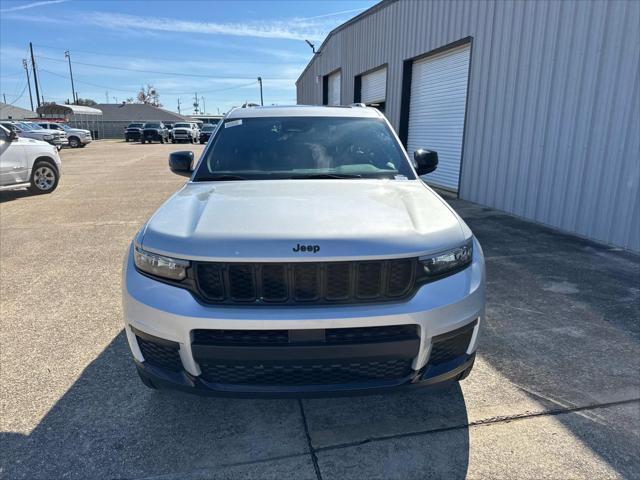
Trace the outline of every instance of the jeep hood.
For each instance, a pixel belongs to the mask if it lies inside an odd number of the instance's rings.
[[[407,257],[436,252],[459,244],[471,236],[471,232],[443,200],[420,181],[398,180],[277,180],[210,182],[190,182],[166,201],[147,223],[138,238],[144,249],[181,258],[217,261],[304,261]],[[316,252],[292,251],[298,244],[320,246]]]

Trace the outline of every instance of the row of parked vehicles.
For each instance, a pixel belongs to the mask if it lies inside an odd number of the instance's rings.
[[[59,150],[64,146],[68,146],[72,148],[77,148],[84,147],[93,140],[91,131],[83,129],[73,128],[63,123],[51,122],[47,121],[43,122],[23,121],[1,121],[0,125],[13,132],[19,137],[44,141],[54,146]]]
[[[206,124],[201,127],[196,122],[182,122],[171,124],[160,122],[134,122],[127,126],[124,133],[125,141],[138,141],[142,143],[151,143],[155,141],[162,143],[168,142],[175,143],[206,143],[215,129],[216,125],[212,124]]]

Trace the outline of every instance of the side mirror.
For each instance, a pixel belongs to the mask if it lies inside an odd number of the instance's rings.
[[[18,136],[17,132],[13,130],[11,130],[9,134],[9,140],[10,142],[17,141],[19,137]]]
[[[424,175],[432,172],[436,170],[438,163],[438,156],[437,152],[423,149],[419,149],[414,152],[414,166],[419,176],[420,175]]]
[[[192,151],[178,151],[170,154],[169,159],[169,167],[172,172],[182,176],[190,177],[192,173],[192,167],[194,159],[194,155]]]

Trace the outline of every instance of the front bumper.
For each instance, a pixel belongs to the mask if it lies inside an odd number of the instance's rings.
[[[187,132],[172,132],[172,138],[175,140],[188,140],[193,138],[192,134]]]
[[[141,133],[139,132],[125,132],[125,139],[134,140],[136,141],[140,139],[141,135]]]
[[[142,137],[145,141],[159,141],[165,138],[161,133],[157,132],[143,132]]]
[[[188,291],[153,280],[139,273],[134,267],[131,248],[126,258],[123,279],[123,305],[126,335],[140,374],[158,386],[188,391],[194,393],[233,396],[302,396],[333,395],[375,392],[403,387],[433,385],[457,380],[473,362],[481,322],[484,316],[485,277],[482,251],[476,241],[472,265],[459,273],[421,287],[412,298],[396,303],[349,306],[295,307],[215,307],[199,304]],[[269,385],[245,383],[235,384],[212,381],[210,366],[202,363],[202,348],[194,345],[194,332],[198,330],[252,330],[309,332],[333,329],[349,329],[415,325],[418,335],[408,362],[409,368],[401,375],[388,379],[325,384]],[[178,368],[168,368],[145,360],[139,343],[145,336],[173,346]],[[260,354],[252,355],[251,350],[230,348],[220,352],[226,361],[239,362],[262,369],[267,368],[274,358],[260,358]],[[435,364],[436,346],[440,340],[460,331],[466,331],[463,347]],[[332,360],[315,356],[313,349],[307,349],[303,363]],[[364,360],[386,360],[401,350],[390,352],[375,352],[381,357]],[[359,345],[345,350],[335,350],[338,358],[358,349]]]

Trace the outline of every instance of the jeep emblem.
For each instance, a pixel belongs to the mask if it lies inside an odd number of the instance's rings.
[[[297,252],[304,252],[315,253],[319,252],[321,246],[317,245],[301,245],[299,242],[292,250],[292,251]]]

